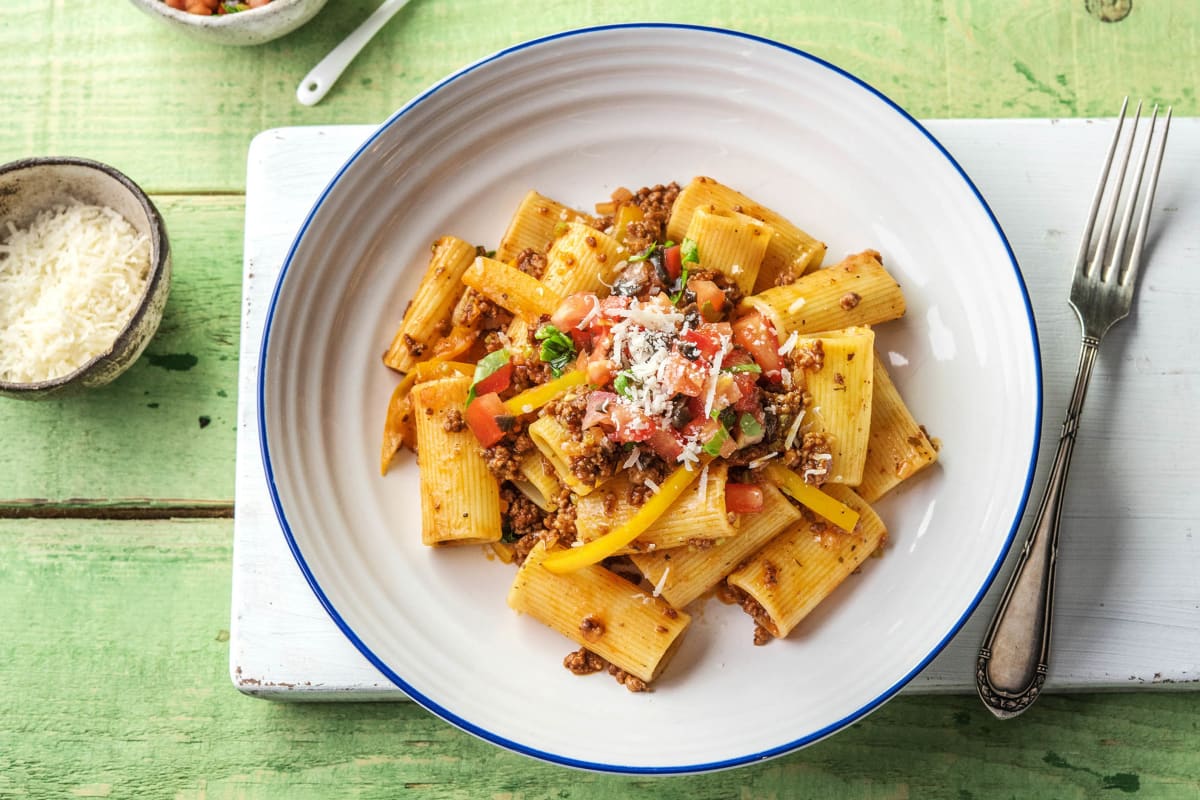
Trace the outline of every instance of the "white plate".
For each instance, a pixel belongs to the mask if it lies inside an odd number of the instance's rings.
[[[793,750],[845,727],[889,698],[934,656],[972,611],[1002,563],[1026,500],[1040,424],[1040,379],[1036,335],[1021,276],[1000,229],[977,191],[942,147],[900,108],[852,76],[803,52],[742,34],[684,26],[632,25],[565,33],[512,48],[456,73],[397,112],[347,163],[318,201],[287,258],[269,311],[260,364],[259,410],[265,468],[280,521],[303,572],[337,624],[370,660],[418,702],[463,729],[514,750],[563,764],[623,772],[684,772],[732,766]],[[632,695],[606,676],[574,677],[559,662],[574,645],[504,604],[513,570],[474,548],[435,551],[420,545],[417,471],[410,459],[381,479],[376,468],[384,408],[396,378],[378,360],[420,278],[432,239],[446,232],[493,247],[522,195],[530,188],[585,209],[618,186],[635,187],[702,175],[714,176],[789,217],[830,245],[830,261],[868,246],[879,250],[907,293],[908,316],[878,329],[881,348],[916,416],[945,443],[940,465],[879,505],[892,534],[885,557],[872,560],[786,640],[753,648],[750,621],[738,610],[709,601],[653,693]]]

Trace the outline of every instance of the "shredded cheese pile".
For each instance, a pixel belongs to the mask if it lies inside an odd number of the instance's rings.
[[[0,380],[16,383],[40,382],[68,374],[110,347],[134,313],[148,280],[150,269],[150,243],[128,221],[111,209],[76,202],[42,211],[27,230],[8,223],[7,239],[0,244]]]

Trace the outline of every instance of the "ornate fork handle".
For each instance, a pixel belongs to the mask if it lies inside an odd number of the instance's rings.
[[[1007,718],[1018,715],[1038,697],[1046,677],[1051,634],[1052,609],[1059,526],[1067,478],[1080,415],[1098,350],[1099,339],[1085,335],[1082,345],[1077,373],[1051,472],[1030,533],[982,644],[976,666],[976,682],[981,699],[997,717]]]

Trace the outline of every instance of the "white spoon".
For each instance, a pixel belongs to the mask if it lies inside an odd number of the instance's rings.
[[[340,43],[303,78],[298,87],[296,96],[299,102],[307,106],[315,105],[322,99],[361,50],[387,22],[407,4],[410,0],[385,0],[366,20]]]

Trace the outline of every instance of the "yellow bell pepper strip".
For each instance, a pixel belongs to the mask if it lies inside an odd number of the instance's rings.
[[[586,376],[583,370],[572,370],[555,379],[543,384],[533,387],[514,396],[505,402],[506,409],[514,415],[529,413],[541,407],[569,388],[584,384],[586,380]]]
[[[859,513],[818,489],[806,483],[799,474],[779,464],[769,464],[765,470],[768,476],[780,489],[798,502],[840,528],[848,532],[853,531],[859,519]]]
[[[393,391],[387,408],[381,452],[380,474],[385,475],[397,452],[407,443],[410,447],[415,443],[415,429],[411,419],[411,404],[409,396],[412,386],[416,383],[456,373],[471,375],[474,369],[473,365],[436,358],[418,363],[402,378]]]
[[[712,457],[702,456],[698,463],[677,468],[662,484],[657,492],[644,503],[630,519],[603,536],[578,547],[572,547],[554,551],[547,556],[543,563],[546,568],[556,574],[564,574],[600,562],[634,540],[666,512],[669,506],[696,480]]]

